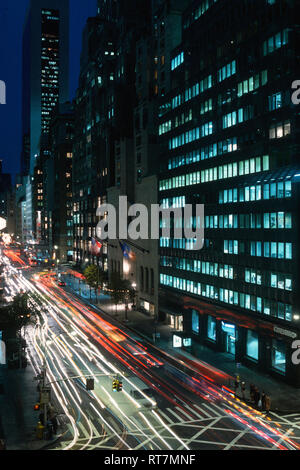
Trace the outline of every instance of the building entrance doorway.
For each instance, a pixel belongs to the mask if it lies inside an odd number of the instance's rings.
[[[236,333],[236,329],[235,325],[223,322],[222,323],[222,329],[225,335],[225,351],[230,354],[235,356],[236,350],[236,338],[237,340]]]

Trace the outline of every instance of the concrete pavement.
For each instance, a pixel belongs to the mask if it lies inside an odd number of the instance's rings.
[[[17,369],[8,369],[4,366],[0,366],[0,413],[4,437],[5,437],[7,450],[29,450],[32,445],[36,448],[39,448],[46,443],[39,441],[35,444],[32,444],[36,441],[35,434],[35,428],[37,424],[39,413],[34,411],[33,407],[38,400],[38,393],[36,389],[37,383],[33,380],[34,374],[32,368],[28,365],[26,369],[15,370]]]

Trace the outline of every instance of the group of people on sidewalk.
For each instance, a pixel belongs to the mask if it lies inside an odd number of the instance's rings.
[[[270,397],[263,390],[261,394],[258,387],[251,383],[249,387],[250,399],[251,403],[253,403],[256,409],[266,412],[266,415],[268,415],[270,411],[271,401]],[[246,390],[246,385],[244,381],[240,382],[239,376],[236,376],[234,385],[235,391],[235,396],[237,396],[238,389],[241,388],[242,398],[245,402],[246,400],[245,394]]]

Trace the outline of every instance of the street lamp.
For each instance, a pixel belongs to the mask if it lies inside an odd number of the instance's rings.
[[[47,381],[47,360],[49,353],[48,346],[52,344],[58,337],[66,335],[77,336],[76,330],[71,332],[62,332],[49,339],[45,339],[44,344],[41,344],[43,351],[43,358],[42,369],[40,378],[41,382],[40,387],[40,393],[43,400],[43,409],[44,425],[46,429],[47,417],[47,407],[50,403],[50,389],[49,387],[51,383]]]

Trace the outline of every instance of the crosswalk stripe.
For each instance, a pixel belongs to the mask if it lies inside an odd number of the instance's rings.
[[[218,417],[220,416],[220,412],[218,412],[214,409],[212,405],[210,405],[210,406],[205,403],[203,403],[203,407],[204,406]]]
[[[172,419],[168,416],[161,410],[160,409],[158,414],[165,418],[165,420],[167,420],[170,424],[174,424],[173,423]]]
[[[168,412],[175,416],[180,422],[183,422],[184,420],[181,416],[177,415],[172,409],[168,408],[167,407]]]
[[[192,418],[190,415],[183,410],[177,407],[176,406],[176,410],[180,412],[187,417],[188,420],[191,420]]]
[[[189,405],[185,404],[185,407],[189,410],[197,417],[202,419],[203,417],[203,415],[200,415],[199,412],[198,412],[194,409],[192,409]]]
[[[224,410],[223,408],[219,406],[214,403],[211,405],[214,409],[215,407],[218,411],[219,409],[219,416],[223,416],[225,413],[224,414]]]
[[[193,405],[199,410],[202,412],[200,413],[202,413],[208,417],[212,418],[210,417],[212,417],[211,414],[207,413],[203,408],[200,408],[197,404]]]

